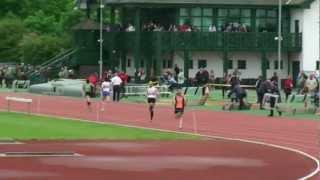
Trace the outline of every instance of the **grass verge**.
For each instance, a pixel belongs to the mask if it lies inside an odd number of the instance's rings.
[[[175,133],[168,133],[157,131],[142,129],[100,124],[68,120],[51,117],[46,117],[14,113],[0,112],[0,138],[12,138],[18,140],[103,140],[173,140],[185,140],[200,139],[200,137]]]

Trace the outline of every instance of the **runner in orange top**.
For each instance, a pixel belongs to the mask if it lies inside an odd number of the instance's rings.
[[[181,90],[178,90],[174,98],[174,108],[175,118],[178,119],[179,119],[179,129],[182,129],[183,118],[182,116],[184,112],[184,109],[186,105],[186,101],[185,98],[182,93]]]

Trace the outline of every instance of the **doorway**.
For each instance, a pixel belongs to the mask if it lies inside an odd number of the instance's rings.
[[[299,75],[300,71],[300,61],[293,61],[292,64],[292,74],[293,84],[295,85],[297,84],[295,84]]]

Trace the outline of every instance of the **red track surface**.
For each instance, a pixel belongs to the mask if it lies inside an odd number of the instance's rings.
[[[292,148],[297,149],[317,157],[319,156],[320,148],[318,144],[319,138],[318,133],[319,122],[308,120],[295,120],[283,118],[273,118],[249,115],[233,112],[223,112],[201,111],[186,111],[184,118],[184,127],[183,131],[190,132],[196,132],[200,134],[214,136],[219,136],[231,138],[237,138],[262,142],[269,143]],[[150,123],[148,119],[148,111],[146,105],[139,104],[111,103],[107,104],[105,112],[100,112],[99,103],[93,103],[93,108],[92,112],[88,112],[84,100],[60,97],[40,96],[36,96],[28,94],[10,94],[16,97],[28,97],[33,99],[32,112],[36,113],[73,118],[86,119],[94,121],[108,122],[169,130],[177,130],[177,126],[178,122],[173,118],[173,113],[171,108],[163,107],[156,107],[155,117],[154,122]],[[12,103],[13,110],[26,111],[26,105],[19,103]],[[0,108],[6,108],[4,97],[10,93],[2,93],[0,96]],[[193,113],[196,117],[194,122]]]
[[[213,141],[194,141],[180,142],[176,141],[162,142],[72,142],[30,142],[20,145],[0,145],[0,153],[11,151],[57,151],[55,152],[70,150],[85,155],[78,157],[6,157],[0,158],[0,179],[22,179],[26,180],[43,179],[86,180],[90,179],[95,180],[103,180],[107,179],[116,180],[193,180],[197,179],[202,180],[232,180],[236,179],[255,180],[275,180],[273,179],[290,180],[297,179],[309,173],[310,169],[314,169],[314,161],[298,155],[296,153],[265,146],[231,141]],[[290,167],[290,173],[285,171]]]

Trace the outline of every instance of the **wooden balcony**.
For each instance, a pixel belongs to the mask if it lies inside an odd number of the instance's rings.
[[[152,51],[160,48],[162,52],[169,51],[179,51],[183,50],[194,51],[258,51],[276,52],[278,47],[277,39],[276,41],[277,33],[256,33],[210,32],[139,32],[141,33],[133,32],[103,32],[104,40],[104,49],[134,51],[139,46],[140,51]],[[282,52],[299,52],[302,48],[302,33],[290,33],[283,35],[282,48]],[[88,48],[98,48],[100,44],[96,41],[99,39],[99,31],[80,31],[76,37],[77,44],[84,44]]]

